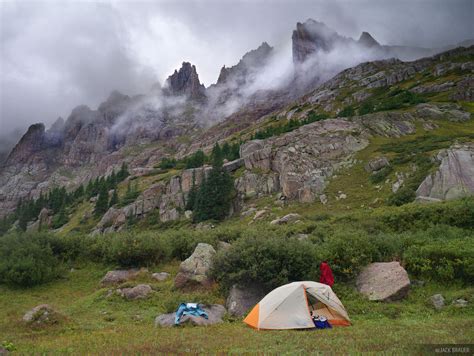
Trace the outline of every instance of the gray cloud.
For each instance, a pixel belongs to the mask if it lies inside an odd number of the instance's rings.
[[[0,65],[0,143],[6,143],[6,135],[19,128],[23,130],[30,124],[36,122],[50,124],[59,116],[66,117],[72,108],[79,104],[86,104],[94,108],[115,89],[131,95],[146,92],[155,81],[163,82],[167,76],[185,60],[196,64],[201,80],[207,85],[215,82],[222,65],[230,66],[236,63],[244,53],[265,41],[290,55],[291,32],[297,21],[303,21],[310,17],[322,21],[343,35],[357,38],[362,31],[369,31],[380,43],[430,47],[439,47],[458,42],[473,36],[474,30],[472,23],[473,0],[403,0],[317,1],[313,0],[281,1],[210,0],[206,1],[96,1],[68,1],[0,2],[0,38],[1,42]]]

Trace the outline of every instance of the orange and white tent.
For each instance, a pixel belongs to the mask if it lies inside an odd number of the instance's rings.
[[[311,316],[311,310],[316,315],[326,317],[332,326],[346,326],[350,325],[350,320],[344,306],[333,291],[330,286],[312,281],[303,281],[290,283],[277,288],[266,295],[251,311],[244,320],[245,323],[254,328],[259,329],[293,329],[314,328],[315,326]]]

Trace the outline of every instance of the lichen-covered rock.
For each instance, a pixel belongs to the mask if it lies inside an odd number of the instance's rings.
[[[357,290],[364,295],[371,301],[392,301],[402,299],[407,295],[410,287],[410,282],[406,270],[401,266],[399,262],[385,262],[381,263],[373,263],[364,268],[358,276],[356,282]]]
[[[416,193],[418,198],[424,198],[440,200],[449,200],[474,195],[474,144],[465,144],[461,145],[455,145],[448,149],[441,151],[438,155],[438,159],[440,159],[441,163],[437,171],[427,176],[417,189]]]
[[[183,288],[196,286],[209,287],[214,283],[210,275],[210,270],[212,266],[212,259],[216,252],[214,248],[210,245],[205,243],[199,243],[196,247],[192,255],[182,262],[174,283],[176,288]]]
[[[58,322],[61,317],[61,315],[56,311],[48,304],[42,304],[35,307],[29,311],[24,315],[22,319],[25,323],[37,325],[41,325],[54,324]]]
[[[221,323],[223,322],[222,317],[226,314],[226,310],[224,306],[217,304],[210,305],[199,305],[207,314],[208,318],[201,317],[189,315],[182,316],[180,320],[180,325],[207,326]],[[156,317],[155,322],[155,327],[170,327],[175,326],[175,317],[176,313],[169,313],[167,314],[163,314]]]

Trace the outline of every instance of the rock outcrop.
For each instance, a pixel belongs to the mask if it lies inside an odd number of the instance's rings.
[[[358,276],[356,282],[357,290],[364,295],[371,301],[393,301],[403,299],[407,294],[410,288],[410,282],[406,270],[401,266],[399,262],[386,262],[382,263],[373,263],[364,268]]]
[[[210,269],[211,271],[213,257],[216,253],[215,249],[210,245],[205,243],[199,243],[196,247],[192,255],[182,262],[180,266],[179,271],[174,281],[175,287],[180,288],[204,287],[207,288],[213,285],[213,281],[210,275]]]
[[[180,321],[180,325],[207,326],[221,323],[223,322],[222,317],[226,314],[226,310],[224,306],[217,304],[210,305],[199,305],[207,314],[208,318],[201,317],[190,315],[185,315],[181,317]],[[170,327],[175,326],[175,319],[176,313],[169,313],[167,314],[163,314],[156,317],[155,322],[155,327]]]
[[[448,149],[442,151],[437,155],[437,159],[441,162],[437,171],[427,176],[418,188],[416,192],[418,200],[449,200],[474,195],[474,144],[469,144],[455,145]]]
[[[194,99],[202,100],[205,96],[205,88],[203,84],[201,84],[195,66],[188,62],[183,62],[181,69],[177,70],[166,80],[166,89],[170,94],[175,95],[182,95],[187,96]]]

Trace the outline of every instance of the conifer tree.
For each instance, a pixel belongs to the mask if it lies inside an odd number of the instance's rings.
[[[109,203],[108,195],[108,191],[106,185],[102,185],[100,189],[99,195],[96,204],[94,212],[95,216],[98,217],[102,216],[107,210],[108,208],[108,201]]]
[[[227,216],[231,204],[233,188],[233,181],[229,174],[223,169],[223,162],[222,151],[217,143],[213,149],[211,157],[212,157],[212,169],[209,173],[208,177],[204,176],[197,195],[193,217],[195,222],[198,222],[206,220],[222,220]]]
[[[109,208],[113,206],[118,203],[119,199],[118,198],[117,189],[114,189],[113,192],[112,196],[109,203]]]
[[[195,174],[195,170],[193,170],[192,179],[192,185],[190,190],[188,194],[186,206],[186,210],[194,210],[196,202],[197,195],[198,193],[198,189],[196,185]]]

